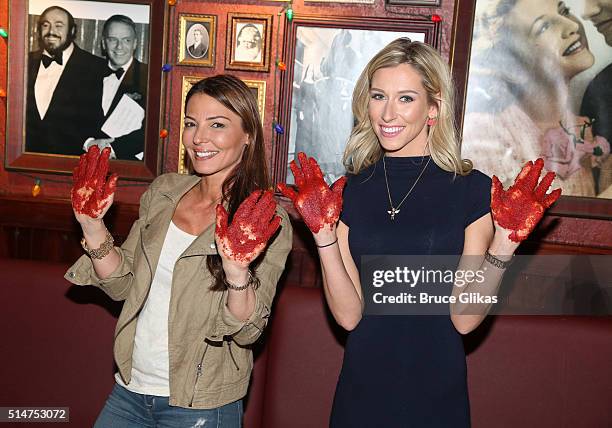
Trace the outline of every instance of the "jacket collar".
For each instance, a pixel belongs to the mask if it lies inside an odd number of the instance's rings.
[[[160,217],[157,218],[156,227],[143,232],[143,239],[150,252],[151,259],[154,265],[158,263],[159,256],[165,235],[175,209],[183,195],[200,182],[201,178],[195,175],[183,176],[185,175],[176,175],[177,180],[171,180],[159,189],[159,194],[167,200],[168,206],[161,208]],[[213,223],[199,235],[185,251],[180,257],[203,255],[211,255],[218,254],[216,247],[214,238],[215,224]]]
[[[180,176],[181,178],[176,184],[172,183],[170,186],[165,186],[159,190],[162,195],[170,199],[174,204],[176,206],[184,194],[200,182],[201,177],[194,175],[190,175],[186,176]]]

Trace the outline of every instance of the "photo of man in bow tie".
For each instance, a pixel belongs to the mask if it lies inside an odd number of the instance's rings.
[[[41,13],[36,28],[39,49],[29,54],[28,61],[25,152],[64,155],[81,155],[83,142],[94,132],[103,114],[99,98],[102,91],[102,78],[105,65],[103,59],[83,50],[74,42],[77,32],[77,26],[71,13],[59,6],[50,6]]]
[[[144,120],[146,105],[146,99],[148,68],[147,64],[139,61],[134,56],[138,43],[136,27],[132,19],[124,15],[113,15],[105,21],[102,33],[102,50],[108,60],[103,79],[103,90],[101,100],[101,105],[103,112],[103,117],[96,130],[84,144],[83,148],[86,152],[90,146],[95,144],[102,148],[110,146],[112,150],[112,157],[121,160],[130,160],[139,161],[143,159],[144,143],[145,137]],[[122,124],[120,129],[116,123],[120,120]]]

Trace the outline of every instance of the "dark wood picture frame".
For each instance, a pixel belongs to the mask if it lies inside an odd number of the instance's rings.
[[[451,44],[450,63],[457,91],[457,121],[461,131],[463,128],[463,122],[466,100],[474,21],[477,0],[456,0],[454,26]],[[612,199],[570,196],[562,196],[547,212],[547,216],[571,217],[578,218],[612,220]]]
[[[299,29],[303,27],[319,29],[362,30],[380,32],[423,33],[425,42],[438,49],[440,30],[440,24],[429,20],[419,19],[406,19],[386,17],[382,18],[340,17],[329,17],[317,15],[295,15],[291,24],[285,31],[282,58],[284,58],[288,68],[282,75],[280,94],[278,122],[284,127],[284,133],[275,135],[277,141],[273,144],[272,163],[272,175],[275,183],[286,182],[287,176],[287,167],[290,145],[292,108],[293,104],[294,68],[296,57],[297,34]],[[338,103],[338,100],[329,99],[329,103]],[[380,45],[379,49],[385,47]]]
[[[78,156],[71,156],[29,152],[25,151],[27,86],[29,21],[27,2],[9,2],[9,20],[11,25],[9,30],[7,112],[5,159],[4,164],[6,171],[27,171],[69,175],[78,163]],[[142,161],[134,160],[111,160],[111,169],[119,175],[120,179],[128,179],[140,181],[150,181],[158,175],[161,147],[159,132],[161,114],[164,103],[159,101],[163,97],[162,63],[166,32],[164,17],[167,11],[167,3],[163,0],[105,0],[111,9],[114,3],[144,5],[150,7],[149,20],[147,102],[146,107],[144,153]],[[49,7],[54,4],[50,0]]]
[[[228,13],[227,22],[227,31],[225,61],[225,68],[229,70],[235,70],[268,72],[270,68],[271,45],[273,16],[264,14]],[[261,30],[256,28],[261,40],[259,54],[260,60],[256,61],[247,60],[243,60],[236,58],[238,43],[238,37],[243,29],[237,27],[240,25],[250,25],[261,26]]]

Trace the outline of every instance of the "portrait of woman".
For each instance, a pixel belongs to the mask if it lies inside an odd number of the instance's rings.
[[[528,159],[543,157],[546,169],[558,173],[554,185],[563,188],[563,195],[596,196],[600,191],[594,170],[603,164],[610,152],[610,146],[605,138],[592,135],[592,118],[579,115],[572,107],[569,87],[571,80],[592,66],[594,59],[582,24],[565,3],[554,0],[531,1],[527,0],[488,0],[477,3],[463,137],[463,153],[474,162],[475,167],[490,175],[496,174],[507,186]]]
[[[238,33],[236,39],[236,43],[234,60],[240,62],[262,62],[262,37],[261,32],[263,29],[263,25],[250,23],[245,24],[237,23]]]

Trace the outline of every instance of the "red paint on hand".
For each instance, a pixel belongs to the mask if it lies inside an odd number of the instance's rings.
[[[295,178],[295,182],[298,188],[297,192],[282,183],[278,184],[278,189],[287,197],[292,200],[294,205],[303,218],[306,224],[313,233],[317,233],[326,225],[335,226],[339,218],[342,208],[342,194],[346,181],[346,177],[339,178],[330,188],[325,181],[317,161],[313,158],[308,158],[305,153],[299,152],[297,156],[300,164],[299,168],[294,160],[290,162],[290,168]]]
[[[276,202],[271,191],[265,191],[257,190],[244,200],[235,213],[232,223],[228,225],[228,214],[225,208],[220,204],[216,206],[216,236],[220,252],[229,259],[249,265],[264,249],[268,241],[278,228],[281,222],[281,218],[275,214]]]
[[[71,190],[71,199],[73,208],[76,213],[83,214],[93,218],[99,218],[109,203],[115,191],[118,178],[117,174],[112,174],[106,181],[109,165],[109,157],[111,152],[110,148],[104,148],[101,154],[98,146],[94,145],[89,148],[88,152],[80,156],[79,165],[73,169],[73,186]]]
[[[550,207],[561,195],[561,189],[556,189],[549,194],[545,194],[555,177],[555,172],[549,172],[538,182],[544,163],[543,159],[539,158],[534,162],[530,161],[526,163],[515,179],[514,183],[508,190],[504,190],[500,181],[496,176],[492,176],[491,201],[491,209],[494,220],[502,227],[512,231],[509,237],[513,242],[522,242],[535,227],[542,217],[546,209]]]

